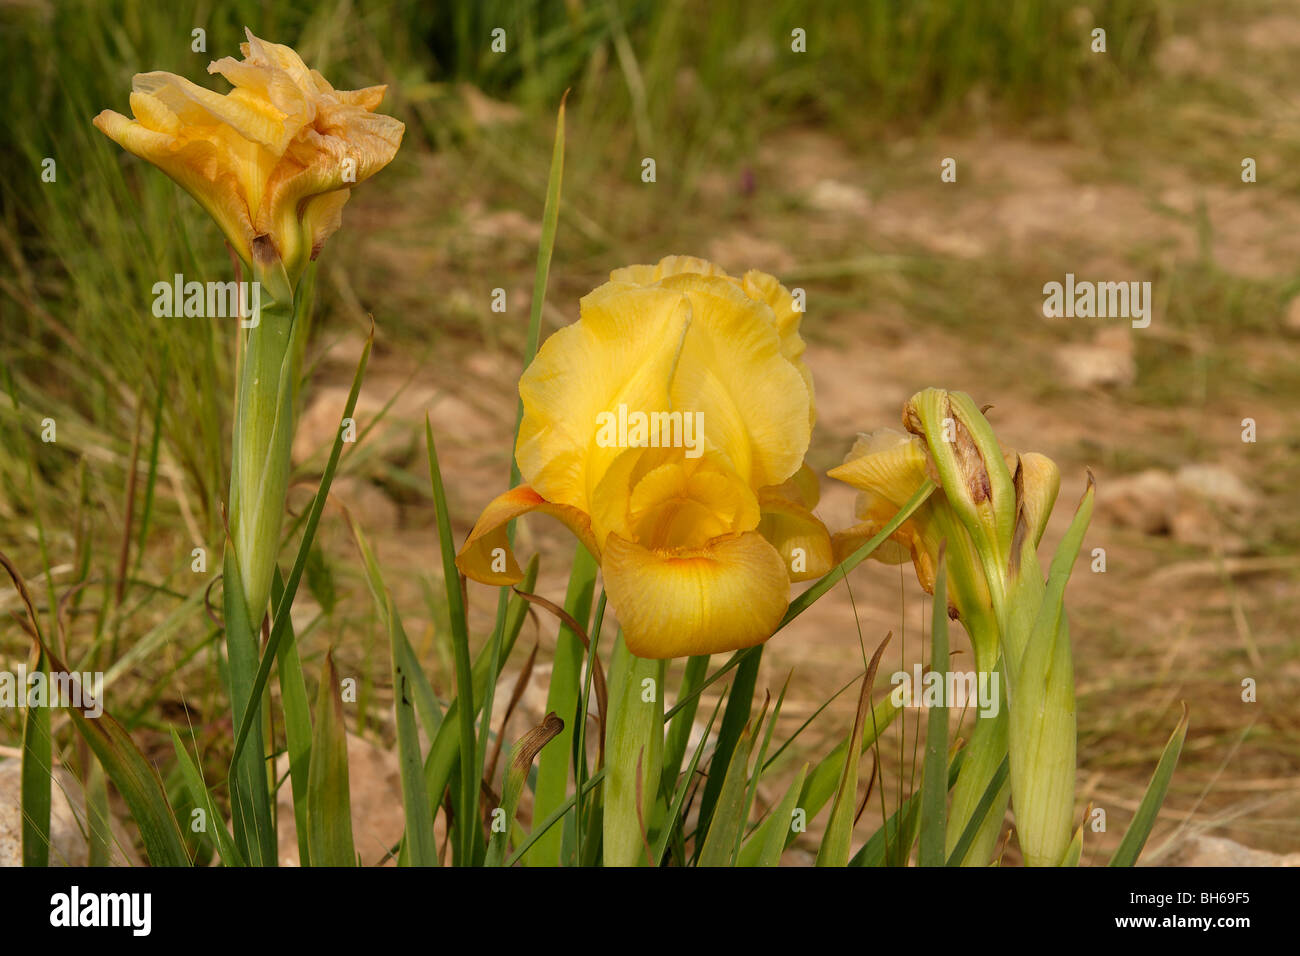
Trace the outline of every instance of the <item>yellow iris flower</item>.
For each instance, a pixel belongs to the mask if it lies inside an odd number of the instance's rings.
[[[93,119],[96,126],[125,149],[154,164],[194,196],[220,226],[230,244],[246,263],[280,260],[292,283],[340,224],[342,208],[352,188],[390,163],[400,144],[405,126],[395,118],[375,113],[387,87],[376,86],[354,91],[337,90],[288,46],[262,41],[248,32],[248,42],[240,45],[244,60],[226,57],[209,64],[208,73],[222,73],[235,89],[221,94],[164,71],[136,74],[130,99],[134,120],[107,109]]]
[[[817,500],[816,479],[803,463],[815,417],[812,378],[803,361],[799,319],[791,294],[772,277],[753,271],[738,279],[702,259],[670,256],[654,266],[628,266],[581,300],[579,321],[551,335],[520,380],[524,409],[515,455],[526,484],[500,495],[484,510],[456,560],[461,571],[478,582],[511,585],[523,576],[506,540],[506,523],[527,512],[540,511],[561,519],[600,562],[606,593],[619,618],[629,650],[640,657],[665,658],[728,651],[761,643],[772,634],[787,608],[790,582],[818,576],[831,568],[830,535],[811,511]],[[694,442],[679,442],[608,425],[617,415],[632,421],[639,414]]]

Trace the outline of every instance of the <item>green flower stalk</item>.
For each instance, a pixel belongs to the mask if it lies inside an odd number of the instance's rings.
[[[327,239],[337,230],[352,188],[392,161],[405,129],[396,119],[375,113],[386,87],[339,91],[289,47],[261,40],[249,33],[241,61],[229,56],[209,64],[209,73],[222,73],[235,89],[223,95],[166,72],[137,74],[130,99],[134,119],[105,109],[94,124],[124,148],[156,165],[189,192],[213,218],[252,279],[253,314],[248,317],[237,384],[227,542],[223,573],[226,641],[230,666],[231,702],[237,736],[253,693],[259,658],[259,633],[266,614],[277,561],[290,467],[299,361],[307,327],[303,278]],[[276,846],[261,722],[250,728],[231,785],[236,841],[251,864],[275,864]]]

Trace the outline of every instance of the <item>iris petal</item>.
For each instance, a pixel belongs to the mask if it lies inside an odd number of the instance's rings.
[[[720,538],[699,549],[662,552],[644,548],[613,534],[609,537],[602,564],[606,590],[618,615],[629,650],[639,657],[667,658],[717,653],[752,646],[768,639],[779,624],[788,604],[789,578],[782,558],[760,534],[752,532]]]

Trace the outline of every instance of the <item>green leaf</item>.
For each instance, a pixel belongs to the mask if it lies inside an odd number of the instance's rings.
[[[762,743],[755,761],[743,807],[739,815],[741,825],[736,832],[728,865],[735,867],[738,863],[744,836],[745,825],[753,808],[759,782],[767,765],[766,760],[774,731],[778,723],[793,671],[788,673],[770,718],[767,722]]]
[[[556,127],[535,272],[528,333],[523,356],[523,367],[527,368],[535,356],[540,344],[541,318],[548,284],[549,270],[558,229],[565,148],[565,107],[566,93],[557,112]],[[521,477],[517,464],[512,455],[510,484],[512,488],[520,483]],[[517,406],[515,430],[515,446],[523,414],[522,396]]]
[[[691,786],[700,760],[722,705],[723,700],[719,699],[700,738],[686,771],[680,782],[676,784],[675,791],[663,828],[656,838],[653,853],[655,866],[661,865],[670,838],[676,829],[687,796],[691,791]]]
[[[946,695],[942,695],[943,705],[932,707],[928,716],[922,787],[918,865],[928,867],[942,867],[945,860],[948,778],[947,765],[948,735],[948,710]],[[946,563],[941,545],[932,603],[932,633],[931,670],[943,674],[948,669],[948,612],[946,592]]]
[[[637,657],[629,651],[620,632],[616,640],[611,658],[609,688],[610,703],[605,751],[607,774],[604,788],[603,821],[603,858],[605,866],[640,866],[646,864],[651,848],[647,845],[659,791],[659,781],[662,765],[665,661]]]
[[[239,723],[231,763],[232,769],[238,764],[247,736],[251,730],[279,645],[290,625],[292,603],[309,558],[312,545],[342,451],[344,431],[343,422],[353,415],[373,345],[374,328],[372,324],[358,364],[331,451],[310,509],[296,557],[279,600],[275,605],[271,632],[253,683],[249,698]],[[227,630],[232,626],[229,597],[236,588],[228,572],[233,562],[228,560],[223,582],[227,596],[226,622]],[[235,623],[252,630],[245,614],[239,614]]]
[[[331,651],[327,653],[317,699],[314,738],[309,774],[306,818],[311,866],[356,866],[351,817],[347,738],[338,678]]]
[[[217,851],[225,866],[244,866],[245,864],[203,779],[201,771],[184,746],[176,730],[173,726],[170,730],[175,755],[187,791],[194,806],[204,812],[206,828],[205,834],[212,834]]]
[[[699,856],[698,865],[702,867],[723,867],[731,864],[736,841],[743,831],[745,798],[747,793],[748,765],[754,739],[752,728],[747,725],[742,730],[727,764],[709,828]],[[721,769],[710,763],[711,776]]]
[[[311,708],[293,627],[290,621],[276,654],[278,678],[284,722],[296,832],[300,862],[305,866],[310,857],[306,820],[308,787],[312,737]],[[283,578],[277,567],[272,590],[273,601],[278,607],[283,593]]]
[[[470,705],[459,708],[457,719],[459,748],[460,786],[459,799],[455,800],[456,828],[460,837],[458,859],[462,865],[472,865],[476,843],[482,838],[478,830],[478,806],[479,780],[476,771],[475,709],[471,669],[467,618],[459,572],[455,564],[456,551],[453,540],[449,510],[430,420],[426,415],[426,442],[432,492],[434,498],[445,589],[452,635],[458,698]]]
[[[850,862],[850,867],[883,867],[892,860],[896,865],[905,865],[911,848],[913,824],[918,821],[920,804],[924,797],[924,792],[910,796],[867,841]],[[967,752],[959,749],[951,758],[947,776],[947,789],[952,790]],[[906,846],[906,850],[900,853],[900,848]],[[901,820],[902,824],[901,837],[899,826]]]
[[[1051,866],[1059,864],[1071,841],[1075,791],[1077,733],[1073,669],[1068,624],[1064,608],[1064,591],[1082,544],[1093,509],[1095,491],[1090,475],[1087,489],[1052,560],[1046,586],[1039,601],[1030,637],[1017,665],[1003,657],[1012,678],[1006,691],[1010,707],[1008,730],[1011,794],[1018,840],[1027,866]]]
[[[450,702],[434,737],[424,768],[427,793],[435,804],[439,804],[458,765],[461,699],[457,697]],[[515,594],[509,604],[501,652],[502,661],[508,658],[517,640],[527,615],[527,602]],[[472,689],[475,703],[484,698],[492,667],[492,648],[484,648],[475,660],[471,674]],[[530,592],[535,586],[539,568],[539,558],[535,554],[524,569],[524,578],[517,587]]]
[[[326,615],[332,614],[337,602],[337,588],[332,570],[321,548],[317,545],[309,550],[305,573],[308,590]],[[278,598],[272,598],[278,604]]]
[[[947,860],[947,866],[959,866],[976,837],[985,819],[988,815],[1009,775],[1009,759],[1004,757],[990,781]]]
[[[820,761],[806,777],[797,804],[805,813],[806,820],[811,821],[819,814],[836,792],[852,736],[851,731],[829,754]],[[874,705],[869,719],[865,722],[859,748],[859,755],[875,743],[879,735],[885,731],[899,712],[889,695]],[[774,819],[770,814],[742,849],[739,865],[744,867],[757,866],[757,855],[765,835],[774,825]],[[787,847],[797,835],[786,826],[780,826],[784,843]]]
[[[850,859],[852,831],[857,808],[857,779],[864,725],[871,710],[871,694],[878,663],[892,635],[888,633],[874,653],[863,679],[858,707],[829,821],[816,860],[817,866],[845,867]]]
[[[365,566],[369,588],[389,637],[399,762],[406,827],[405,860],[416,866],[437,866],[439,862],[433,826],[434,811],[427,794],[416,719],[417,699],[433,695],[415,657],[392,597],[384,582],[377,562],[361,530],[349,514],[347,519]],[[436,701],[424,706],[437,709]]]
[[[1119,846],[1109,862],[1108,866],[1134,866],[1137,861],[1153,826],[1164,800],[1184,743],[1189,723],[1189,710],[1184,702],[1182,716],[1163,750],[1155,771],[1136,813]]]
[[[670,785],[677,779],[685,756],[698,706],[699,697],[693,693],[706,676],[710,658],[707,654],[689,657],[686,663],[676,700],[687,702],[679,712],[674,707],[674,716],[669,720],[665,746],[663,779]]]
[[[753,697],[763,650],[761,645],[741,659],[732,683],[714,751],[709,763],[709,773],[701,799],[697,825],[700,832],[708,832],[711,826],[712,816],[722,791],[732,756],[750,719]]]
[[[758,830],[751,836],[750,841],[756,845],[753,865],[761,867],[777,867],[792,830],[792,821],[809,768],[806,762],[780,802],[772,811],[769,817],[772,825]]]
[[[1076,830],[1072,839],[1060,864],[1063,867],[1077,867],[1080,861],[1083,847],[1083,827],[1081,824]]]
[[[575,725],[569,716],[576,718],[577,688],[583,650],[577,637],[562,627],[556,649],[547,707],[566,717],[561,743],[542,751],[535,790],[533,822],[549,812],[557,801],[563,801]],[[540,343],[541,323],[560,212],[565,150],[565,93],[557,112],[555,134],[535,270],[529,324],[522,361],[526,369],[536,356]],[[535,844],[525,860],[526,864],[557,865],[562,851],[563,833],[559,830]],[[579,572],[579,557],[573,565],[565,610],[585,623],[590,619],[591,597],[587,596],[584,613],[577,615],[569,600],[584,584],[585,571]],[[513,488],[521,483],[521,476],[517,462],[512,454],[509,485]],[[516,446],[524,412],[522,396],[517,404],[514,434]],[[513,542],[512,522],[506,531]],[[579,556],[585,550],[579,545]]]
[[[39,705],[24,708],[21,774],[22,858],[23,866],[44,867],[49,865],[51,806],[52,798],[52,751],[50,707]],[[35,670],[43,675],[48,689],[50,675],[48,662],[44,654],[39,652]]]
[[[547,709],[561,715],[565,723],[556,743],[541,752],[534,790],[533,820],[542,819],[564,800],[572,776],[573,746],[581,688],[582,663],[586,653],[583,640],[570,627],[562,624],[557,635],[546,705]],[[575,549],[565,601],[564,610],[584,628],[589,628],[598,563],[579,542]],[[561,864],[564,832],[558,828],[539,841],[523,861],[528,866],[555,866]]]

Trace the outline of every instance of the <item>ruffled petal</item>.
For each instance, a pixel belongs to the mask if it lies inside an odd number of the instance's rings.
[[[216,222],[231,245],[245,261],[251,261],[253,241],[256,235],[249,213],[246,197],[236,170],[228,160],[228,151],[203,138],[188,138],[154,130],[113,111],[105,110],[93,119],[94,125],[126,150],[154,164],[196,199]]]
[[[766,492],[760,494],[759,501],[761,516],[757,530],[776,550],[783,560],[792,581],[810,580],[822,576],[835,565],[831,539],[823,523],[799,503],[779,494]]]
[[[522,376],[518,387],[525,408],[515,453],[522,476],[546,499],[592,513],[592,493],[612,463],[627,449],[602,438],[600,422],[602,415],[616,415],[621,404],[630,412],[670,411],[668,387],[679,348],[691,319],[690,304],[683,295],[657,287],[644,288],[620,283],[607,283],[581,299],[579,321],[550,335]]]
[[[867,517],[863,512],[872,510],[877,502],[883,502],[895,511],[912,496],[928,477],[925,446],[921,440],[885,427],[867,435],[860,435],[843,463],[827,472],[828,477],[842,481],[864,492],[867,501],[859,501],[859,517]]]
[[[405,127],[395,118],[373,113],[385,90],[380,85],[356,91],[337,91],[288,46],[262,41],[250,33],[241,48],[245,59],[221,58],[208,65],[209,72],[223,74],[235,87],[225,95],[160,70],[136,75],[130,100],[136,122],[106,110],[94,124],[130,151],[157,165],[192,194],[214,217],[241,258],[253,265],[255,241],[261,256],[273,247],[289,277],[296,277],[337,227],[350,188],[389,164],[400,145]]]
[[[779,484],[798,470],[812,435],[809,419],[810,396],[800,373],[784,357],[768,305],[750,299],[735,282],[696,274],[681,274],[663,278],[661,287],[682,293],[690,302],[692,319],[673,378],[672,407],[702,411],[707,448],[716,449],[726,457],[734,470],[754,487]]]
[[[602,564],[606,591],[620,621],[628,648],[637,657],[668,658],[725,652],[763,643],[775,630],[788,607],[789,577],[781,557],[761,535],[753,532],[716,539],[703,548],[673,552],[655,552],[610,534]]]
[[[742,287],[750,297],[768,304],[772,310],[781,345],[782,354],[793,364],[804,380],[810,399],[810,424],[815,423],[816,414],[813,375],[803,359],[806,346],[799,329],[803,313],[795,308],[795,302],[792,293],[772,275],[752,269],[743,276]]]
[[[497,497],[483,511],[456,558],[457,568],[469,578],[489,585],[512,585],[522,579],[523,575],[507,539],[507,524],[515,518],[536,511],[556,517],[570,529],[593,555],[599,558],[600,552],[596,544],[587,515],[573,508],[548,502],[527,485],[521,485]]]

